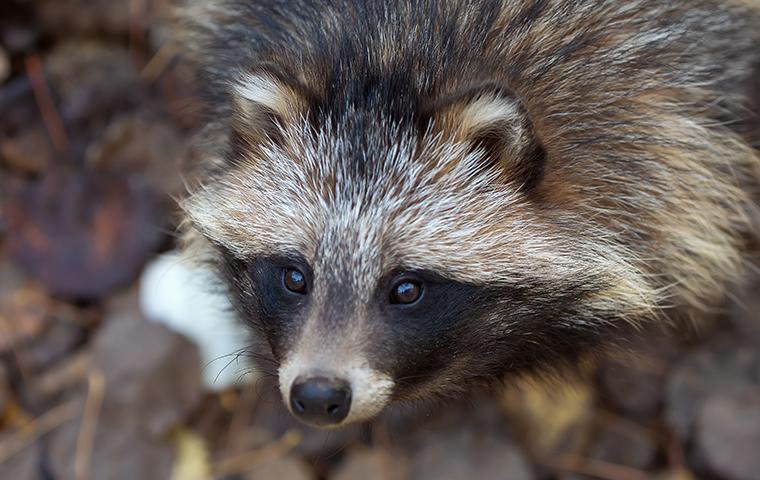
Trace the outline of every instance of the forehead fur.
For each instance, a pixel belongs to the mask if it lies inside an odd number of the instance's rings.
[[[555,222],[550,227],[513,186],[498,181],[498,172],[483,168],[482,154],[467,144],[444,141],[441,135],[429,131],[421,138],[381,118],[383,135],[369,135],[358,150],[349,130],[328,122],[317,132],[304,120],[297,126],[283,126],[281,144],[271,143],[257,150],[257,158],[247,158],[191,196],[183,205],[196,227],[207,237],[242,259],[263,254],[298,254],[323,265],[347,263],[366,277],[375,277],[398,267],[432,269],[450,278],[471,283],[515,283],[527,278],[550,281],[571,277],[575,279],[607,277],[611,270],[631,296],[640,297],[642,281],[637,271],[625,261],[625,255],[610,245],[600,249],[602,234],[595,232],[595,243],[584,245],[583,239],[564,235]]]

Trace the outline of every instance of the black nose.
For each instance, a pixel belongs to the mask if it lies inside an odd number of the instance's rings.
[[[296,416],[303,421],[312,424],[322,426],[339,424],[349,414],[351,400],[351,390],[349,385],[345,380],[319,377],[312,378],[298,378],[291,387],[290,398],[291,409]]]

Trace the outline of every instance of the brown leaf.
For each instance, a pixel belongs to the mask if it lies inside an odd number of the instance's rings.
[[[39,280],[55,295],[73,298],[99,298],[133,280],[144,262],[160,243],[163,237],[160,231],[161,220],[160,203],[153,192],[145,186],[137,186],[127,178],[114,178],[90,172],[56,170],[40,181],[22,188],[11,197],[8,207],[9,240],[8,244],[11,257],[20,268]]]

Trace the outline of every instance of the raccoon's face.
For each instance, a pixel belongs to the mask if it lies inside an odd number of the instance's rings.
[[[644,282],[623,253],[607,242],[588,219],[556,215],[539,187],[545,162],[520,103],[513,97],[490,88],[451,96],[451,101],[440,103],[423,120],[401,121],[349,104],[315,122],[305,101],[271,76],[252,76],[240,87],[231,162],[183,205],[194,225],[217,248],[242,315],[266,341],[278,365],[281,396],[293,414],[312,425],[335,426],[373,418],[390,402],[460,395],[476,384],[486,384],[508,372],[528,369],[549,361],[574,360],[581,349],[600,340],[599,326],[624,314],[639,314]]]

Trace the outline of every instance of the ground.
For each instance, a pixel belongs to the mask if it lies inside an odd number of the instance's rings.
[[[183,193],[179,167],[188,154],[189,139],[202,121],[192,72],[158,20],[168,2],[153,0],[5,0],[0,7],[0,479],[337,479],[616,479],[760,479],[760,284],[738,292],[716,315],[715,325],[686,339],[650,339],[636,346],[637,356],[624,356],[590,373],[589,382],[559,378],[547,387],[523,382],[455,404],[392,411],[376,424],[325,433],[300,427],[284,410],[267,376],[216,393],[204,389],[199,349],[187,339],[143,317],[138,304],[138,275],[151,258],[176,247],[176,210],[172,199]]]

